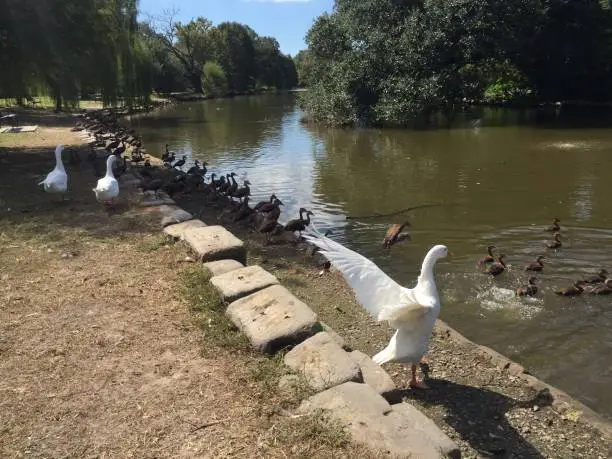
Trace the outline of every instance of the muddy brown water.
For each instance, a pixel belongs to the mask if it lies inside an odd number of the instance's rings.
[[[333,230],[333,238],[368,257],[400,283],[414,286],[423,256],[431,246],[442,242],[456,255],[436,268],[443,301],[441,317],[470,339],[493,348],[519,362],[538,377],[566,391],[612,420],[612,296],[564,298],[553,292],[605,266],[612,273],[612,112],[580,112],[559,109],[523,110],[476,108],[469,110],[451,124],[428,130],[331,129],[302,125],[295,97],[289,94],[238,98],[179,104],[167,110],[132,119],[150,153],[160,154],[166,143],[179,155],[187,154],[189,168],[194,158],[209,162],[209,172],[224,173],[235,171],[239,180],[250,179],[253,203],[276,193],[285,204],[281,221],[295,218],[301,205],[314,211],[317,228]],[[540,292],[535,299],[516,299],[512,290],[526,282],[523,266],[540,254],[547,256],[545,271],[537,277]],[[476,270],[476,262],[492,243],[507,255],[508,271],[494,280]],[[381,242],[389,223],[411,220],[413,241],[397,245],[390,253],[381,249]],[[562,222],[563,247],[557,251],[545,248],[552,235],[543,230],[556,215]],[[427,203],[440,204],[391,217],[345,219],[349,216],[384,214]]]

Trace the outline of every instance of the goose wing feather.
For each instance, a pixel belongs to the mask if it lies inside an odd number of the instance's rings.
[[[424,316],[432,306],[428,301],[418,301],[416,289],[408,289],[399,285],[370,260],[319,233],[316,229],[310,228],[304,238],[319,248],[320,253],[326,257],[342,274],[345,279],[354,291],[358,302],[378,321],[389,321],[394,328],[410,328]]]

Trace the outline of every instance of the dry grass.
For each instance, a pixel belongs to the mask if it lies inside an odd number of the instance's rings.
[[[130,206],[129,199],[124,199],[117,212],[109,215],[95,202],[91,187],[96,181],[87,161],[67,166],[70,179],[69,202],[57,202],[34,185],[53,166],[53,147],[58,141],[76,147],[77,140],[69,131],[43,128],[32,138],[0,147],[0,372],[0,457],[373,457],[349,443],[341,428],[319,416],[292,419],[285,411],[308,392],[277,390],[278,379],[287,373],[278,358],[270,359],[252,354],[243,339],[225,319],[217,297],[209,288],[202,269],[184,261],[185,251],[159,236],[158,221]]]

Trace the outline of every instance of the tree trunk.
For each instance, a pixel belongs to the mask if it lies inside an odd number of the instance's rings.
[[[190,84],[191,83],[192,84],[194,92],[197,93],[202,94],[204,93],[202,84],[201,73],[199,72],[194,72],[189,75]]]
[[[58,92],[55,97],[55,111],[57,112],[61,112],[62,110],[62,99],[60,94]]]

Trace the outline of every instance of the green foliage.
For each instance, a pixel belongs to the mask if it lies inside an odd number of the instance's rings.
[[[203,74],[203,87],[207,94],[210,94],[216,96],[225,95],[227,91],[227,79],[223,69],[220,65],[215,62],[208,62],[204,65]]]
[[[298,85],[302,87],[310,86],[310,83],[312,78],[312,74],[315,70],[313,63],[313,60],[308,50],[300,50],[294,58],[294,64],[297,72],[298,78]]]
[[[138,0],[0,0],[0,98],[23,100],[26,96],[48,94],[56,100],[56,107],[76,106],[82,94],[100,93],[105,104],[114,105],[122,101],[128,104],[147,102],[152,91],[169,92],[190,90],[203,93],[204,66],[208,62],[216,62],[222,69],[227,84],[222,84],[218,73],[212,73],[206,84],[212,84],[215,94],[250,92],[260,80],[279,89],[297,85],[296,71],[292,59],[281,54],[275,39],[260,37],[249,27],[236,23],[224,23],[214,26],[208,19],[200,17],[185,23],[177,22],[171,17],[156,25],[136,22]]]
[[[515,101],[538,96],[545,100],[578,99],[600,100],[612,98],[612,90],[608,82],[612,76],[612,19],[609,8],[604,8],[598,0],[405,0],[370,0],[359,2],[336,0],[333,13],[320,16],[307,34],[308,53],[295,60],[298,70],[311,89],[304,97],[303,105],[314,120],[335,124],[408,124],[427,119],[437,111],[451,111],[466,100]]]

